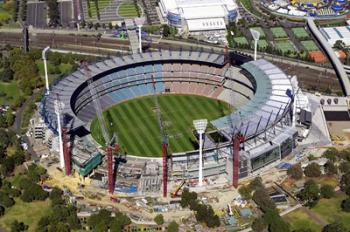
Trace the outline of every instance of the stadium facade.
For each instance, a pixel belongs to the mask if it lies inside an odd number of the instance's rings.
[[[93,100],[96,96],[99,100],[103,110],[121,102],[142,96],[152,95],[154,81],[158,94],[191,94],[204,96],[225,101],[237,109],[233,113],[211,121],[216,130],[215,134],[205,134],[204,151],[204,176],[211,176],[225,173],[232,182],[233,160],[231,139],[234,134],[241,133],[245,138],[244,146],[240,154],[240,177],[244,178],[270,164],[278,161],[290,154],[296,145],[297,131],[293,123],[294,117],[293,103],[295,88],[292,84],[290,78],[280,69],[271,63],[263,59],[255,61],[231,54],[230,59],[232,66],[228,63],[227,55],[194,51],[164,51],[129,55],[107,60],[90,65],[92,83],[97,95],[92,97],[89,90],[84,70],[79,69],[52,86],[51,93],[43,99],[41,107],[41,114],[45,122],[51,130],[57,131],[57,124],[54,106],[54,101],[59,98],[64,104],[62,122],[72,136],[81,135],[90,130],[89,125],[96,116]],[[169,179],[196,178],[198,173],[198,151],[190,151],[170,155],[169,160]],[[100,162],[88,163],[95,158],[90,156],[86,160],[73,152],[73,162],[80,161],[77,167],[88,166],[90,171]]]
[[[219,30],[225,30],[228,23],[236,20],[238,14],[237,5],[234,0],[194,0],[190,1],[178,0],[160,0],[159,4],[161,13],[162,13],[163,17],[170,25],[187,30],[190,32],[206,31]]]

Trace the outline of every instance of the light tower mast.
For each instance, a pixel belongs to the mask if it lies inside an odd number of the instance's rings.
[[[100,104],[99,98],[99,94],[97,93],[96,89],[93,85],[93,81],[91,75],[91,71],[88,66],[88,62],[83,62],[82,65],[85,71],[85,73],[88,79],[87,84],[88,82],[88,86],[93,103],[97,114],[97,118],[99,122],[102,133],[106,147],[107,158],[108,174],[108,190],[111,195],[114,191],[114,182],[113,157],[113,146],[115,146],[116,153],[119,150],[117,137],[115,133],[111,139],[107,131],[106,123],[103,116],[102,112],[102,108]]]
[[[153,92],[157,115],[159,125],[161,134],[162,153],[163,163],[163,190],[163,197],[167,197],[167,190],[168,172],[168,138],[166,133],[165,130],[161,113],[159,101],[156,88],[156,84],[153,74],[152,76]]]
[[[257,58],[257,49],[258,43],[260,36],[260,32],[256,30],[252,29],[250,29],[250,31],[253,37],[254,41],[254,60],[258,59]]]
[[[55,103],[55,111],[57,118],[57,128],[59,139],[59,152],[60,168],[63,169],[65,165],[64,158],[64,148],[62,139],[62,135],[61,118],[61,112],[64,105],[59,99],[56,99],[54,103]]]

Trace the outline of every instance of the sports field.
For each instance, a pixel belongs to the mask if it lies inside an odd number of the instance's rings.
[[[287,38],[288,36],[285,31],[282,27],[273,27],[272,29],[271,27],[271,31],[272,33],[274,38]]]
[[[267,48],[268,46],[268,44],[266,40],[259,40],[258,43],[258,48],[263,49]]]
[[[98,4],[98,8],[100,12],[104,10],[105,8],[109,6],[112,0],[101,0],[97,1]],[[91,16],[93,17],[97,15],[97,10],[96,6],[95,1],[91,0],[89,0],[89,4],[90,6],[89,11],[91,12]]]
[[[314,41],[310,40],[306,40],[308,41],[301,41],[301,45],[302,44],[306,51],[317,51],[319,50],[317,46]]]
[[[275,42],[275,48],[280,50],[284,53],[291,52],[295,51],[295,49],[290,41],[286,40],[287,41],[281,41]]]
[[[137,17],[141,16],[139,14],[141,11],[138,5],[137,7],[133,2],[123,2],[125,3],[121,3],[118,8],[118,14],[119,16],[127,18]]]
[[[161,156],[161,135],[155,107],[155,97],[148,96],[131,100],[117,105],[104,112],[104,116],[109,127],[110,132],[117,130],[118,134],[119,142],[122,152],[132,155],[143,156]],[[163,122],[165,129],[169,139],[169,152],[172,153],[192,150],[196,148],[197,142],[193,133],[193,120],[204,118],[211,120],[227,114],[231,111],[230,106],[226,103],[217,100],[199,96],[187,95],[160,95],[158,98],[162,114]],[[102,144],[103,140],[100,130],[98,121],[95,119],[91,125],[91,132],[96,141]],[[207,129],[210,130],[210,124]]]
[[[264,32],[262,27],[253,27],[249,29],[253,29],[259,32],[260,34],[260,38],[265,38],[266,36],[265,32]]]
[[[306,30],[304,29],[306,28],[300,27],[295,27],[297,28],[293,28],[291,29],[293,33],[297,39],[305,39],[310,37]]]
[[[247,45],[248,45],[248,42],[246,38],[244,37],[237,37],[233,38],[233,39],[236,44]]]

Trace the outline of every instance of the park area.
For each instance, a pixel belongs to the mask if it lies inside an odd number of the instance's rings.
[[[283,53],[287,53],[294,52],[295,50],[294,46],[293,45],[289,40],[284,40],[286,41],[279,41],[275,42],[275,48],[279,50]]]
[[[272,29],[271,27],[271,31],[273,35],[273,37],[278,39],[283,38],[287,38],[288,36],[284,29],[281,27],[273,27]]]
[[[324,225],[335,222],[339,222],[343,224],[349,231],[350,227],[350,213],[342,211],[341,207],[341,203],[346,197],[346,195],[342,193],[337,193],[335,197],[330,199],[322,199],[318,202],[316,206],[310,209],[305,208],[301,208],[286,215],[284,218],[290,223],[293,230],[302,229],[309,229],[315,232],[319,232]]]
[[[293,28],[291,29],[293,33],[297,39],[305,39],[310,37],[307,31],[302,27],[296,27],[298,28]]]
[[[311,40],[306,40],[308,41],[301,41],[302,46],[306,49],[305,50],[309,52],[310,51],[317,51],[319,50],[315,42]]]
[[[141,11],[139,6],[134,4],[133,2],[124,2],[119,5],[118,11],[118,15],[121,17],[128,18],[139,17]]]

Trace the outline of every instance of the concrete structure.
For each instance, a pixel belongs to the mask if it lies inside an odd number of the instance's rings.
[[[203,135],[206,129],[208,122],[206,119],[198,119],[200,120],[195,120],[194,119],[193,124],[199,136],[199,169],[198,182],[198,186],[202,186],[203,182],[203,154],[202,156],[203,148]]]
[[[48,52],[50,48],[51,47],[46,47],[42,52],[42,58],[44,63],[45,79],[46,93],[48,96],[50,92],[49,87],[48,75],[47,60]]]
[[[190,1],[178,0],[161,0],[159,4],[162,15],[167,21],[170,25],[187,30],[190,32],[202,31],[221,30],[225,30],[227,23],[235,21],[237,17],[237,6],[234,0],[194,0]]]
[[[342,26],[340,27],[324,27],[320,29],[320,31],[330,45],[333,47],[337,40],[343,41],[346,46],[350,46],[350,26]]]

